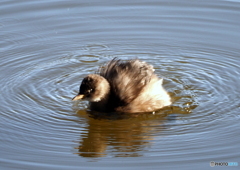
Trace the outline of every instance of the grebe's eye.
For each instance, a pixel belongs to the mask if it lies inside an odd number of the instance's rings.
[[[87,94],[90,94],[91,93],[93,89],[89,89],[88,91],[87,89]]]

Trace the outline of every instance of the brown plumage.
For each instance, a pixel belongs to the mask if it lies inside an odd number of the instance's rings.
[[[104,66],[100,68],[96,74],[91,74],[84,78],[80,86],[79,94],[73,98],[73,100],[84,99],[88,100],[90,103],[90,108],[93,110],[103,112],[109,112],[113,111],[122,112],[127,112],[131,113],[136,112],[151,112],[171,104],[171,101],[169,96],[162,86],[162,79],[159,79],[154,72],[153,66],[150,65],[137,59],[129,60],[125,61],[115,58]]]

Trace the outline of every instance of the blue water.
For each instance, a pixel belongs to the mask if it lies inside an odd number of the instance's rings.
[[[240,72],[240,1],[219,1],[215,0],[205,1],[135,1],[57,1],[0,1],[0,8],[0,84],[1,88],[0,127],[0,169],[104,169],[211,169],[210,162],[235,162],[239,165],[240,155],[240,123],[240,95],[239,82]],[[71,102],[72,97],[77,93],[81,81],[87,74],[94,73],[100,66],[114,57],[118,57],[122,59],[137,58],[145,61],[154,66],[156,73],[164,78],[164,86],[174,101],[172,106],[152,114],[130,115],[109,115],[93,114],[89,111],[87,102]],[[231,166],[231,169],[239,169],[239,166]],[[226,165],[220,169],[230,169]]]

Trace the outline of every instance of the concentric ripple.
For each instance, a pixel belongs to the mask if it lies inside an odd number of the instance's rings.
[[[240,68],[239,52],[240,36],[239,31],[240,3],[236,1],[208,1],[204,2],[174,1],[133,1],[109,2],[96,0],[91,3],[83,1],[37,2],[27,1],[23,2],[7,1],[0,2],[1,19],[0,17],[1,55],[0,70],[1,88],[0,155],[1,169],[110,169],[114,167],[120,169],[147,169],[151,168],[160,169],[191,169],[196,168],[207,169],[210,161],[221,162],[238,162],[240,157],[239,149],[240,90],[239,86]],[[134,114],[108,114],[89,111],[87,101],[71,102],[72,98],[78,91],[81,80],[88,74],[93,73],[102,65],[114,57],[118,57],[122,59],[138,58],[154,66],[156,73],[164,79],[163,85],[172,97],[173,104],[154,113]]]

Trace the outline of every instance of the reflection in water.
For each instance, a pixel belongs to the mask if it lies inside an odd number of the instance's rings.
[[[166,114],[162,114],[158,112],[156,116],[151,113],[132,114],[130,115],[124,114],[120,114],[115,113],[111,115],[95,113],[89,111],[87,116],[85,112],[85,116],[88,120],[88,127],[86,127],[86,131],[83,131],[81,135],[82,140],[80,142],[79,149],[79,155],[85,157],[101,157],[107,155],[108,149],[116,152],[115,156],[128,157],[133,157],[141,156],[138,152],[144,150],[145,146],[149,145],[154,136],[153,133],[155,134],[163,128],[162,123]],[[78,111],[79,116],[84,116],[84,112]],[[158,119],[155,118],[158,117]]]
[[[109,154],[112,154],[116,157],[135,157],[142,156],[141,154],[147,146],[151,145],[155,137],[160,136],[165,134],[161,131],[166,127],[166,121],[176,120],[175,114],[189,114],[194,109],[198,106],[198,102],[195,100],[195,96],[192,87],[186,83],[174,81],[176,79],[173,79],[165,81],[167,87],[172,87],[169,91],[173,104],[160,110],[155,113],[137,113],[133,114],[115,113],[104,113],[88,111],[84,111],[83,109],[78,110],[77,102],[75,106],[77,111],[77,115],[85,119],[84,121],[88,125],[84,125],[84,129],[81,134],[80,139],[78,150],[80,156],[85,157],[103,157]],[[85,103],[82,101],[78,101],[81,105]]]
[[[132,114],[116,113],[106,114],[95,112],[79,110],[77,114],[81,117],[85,118],[89,126],[85,126],[85,130],[81,133],[79,145],[78,149],[79,153],[78,154],[83,157],[101,157],[105,156],[110,152],[114,151],[114,157],[135,157],[142,156],[140,151],[143,151],[146,146],[150,145],[155,136],[160,134],[164,127],[163,122],[165,121],[168,114],[173,112],[174,107],[168,107],[163,110],[159,111],[155,113],[140,113]]]

